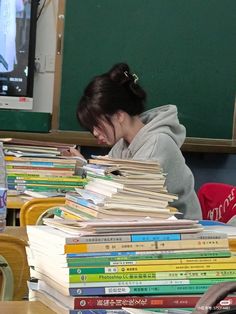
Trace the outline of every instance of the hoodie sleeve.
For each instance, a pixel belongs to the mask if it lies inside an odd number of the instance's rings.
[[[194,187],[194,178],[192,172],[186,164],[182,153],[172,138],[164,134],[160,134],[158,138],[155,149],[154,148],[152,159],[156,154],[156,158],[162,166],[163,170],[167,175],[166,183],[168,191],[178,195],[179,199],[172,204],[175,207],[182,213],[184,218],[191,219],[201,219],[202,216],[199,201],[195,192]]]

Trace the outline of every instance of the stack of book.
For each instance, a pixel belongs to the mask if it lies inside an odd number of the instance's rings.
[[[236,257],[231,255],[226,234],[203,231],[202,227],[195,221],[181,219],[155,219],[151,218],[137,220],[127,219],[126,221],[104,220],[77,221],[58,219],[45,219],[46,226],[27,226],[27,232],[29,240],[27,254],[33,280],[29,283],[30,293],[30,300],[40,300],[46,304],[58,313],[108,313],[111,309],[115,312],[123,307],[141,308],[152,311],[170,308],[179,308],[192,309],[204,292],[212,285],[219,282],[236,280]],[[230,296],[230,304],[236,304],[236,296]]]
[[[81,170],[87,178],[87,182],[83,190],[77,189],[75,193],[66,193],[66,201],[65,205],[55,209],[55,214],[62,217],[74,215],[74,219],[86,220],[98,218],[103,219],[107,219],[111,218],[115,220],[126,219],[130,217],[141,218],[148,217],[164,219],[178,213],[176,209],[169,207],[169,204],[179,197],[167,192],[165,185],[166,176],[157,162],[110,159],[103,157],[94,159],[90,159],[88,164],[84,165]]]
[[[62,156],[62,152],[69,149],[72,145],[57,143],[35,141],[15,139],[5,139],[3,142],[7,173],[8,195],[20,194],[33,192],[39,195],[55,193],[57,195],[63,195],[68,191],[74,191],[76,187],[83,187],[87,180],[81,178],[81,176],[75,176],[75,170],[77,162],[76,158],[66,158]]]

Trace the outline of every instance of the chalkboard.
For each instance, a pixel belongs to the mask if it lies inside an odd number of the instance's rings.
[[[104,0],[66,0],[65,25],[59,126],[60,130],[82,130],[77,121],[75,111],[83,90],[91,78],[106,71],[114,64],[118,62],[127,62],[140,79],[140,83],[145,89],[148,95],[147,108],[150,108],[171,103],[178,106],[180,121],[186,126],[187,136],[192,137],[227,139],[232,138],[233,116],[236,85],[236,0]]]

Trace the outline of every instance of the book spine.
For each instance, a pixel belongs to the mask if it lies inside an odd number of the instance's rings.
[[[80,220],[80,217],[69,213],[57,208],[55,208],[54,211],[54,215],[56,215],[58,217],[65,219]]]
[[[126,286],[108,287],[86,288],[70,289],[70,294],[75,296],[78,295],[82,296],[115,295],[153,295],[153,294],[157,295],[170,294],[172,295],[187,294],[191,293],[196,294],[204,293],[211,285],[209,284],[200,284],[198,285],[171,285],[167,286],[163,285],[155,286]]]
[[[69,310],[68,314],[127,314],[127,311],[125,311],[121,309],[114,309],[116,310],[108,309],[110,310],[102,309],[82,309],[78,310]]]
[[[97,268],[99,267],[83,268],[69,268],[69,275],[86,274],[100,274],[123,273],[133,273],[146,272],[169,271],[186,271],[207,270],[232,269],[234,266],[234,264],[229,263],[224,263],[212,264],[209,263],[205,264],[189,264],[191,265],[186,264],[178,265],[180,264],[170,265],[143,265],[139,266],[131,265],[132,266],[105,267]]]
[[[68,168],[66,167],[55,168],[53,167],[48,167],[40,166],[42,167],[36,166],[11,166],[7,165],[6,168],[7,169],[15,169],[16,171],[19,170],[49,170],[53,172],[54,171],[73,171],[75,167],[73,166]]]
[[[75,309],[87,308],[88,309],[97,309],[102,308],[113,309],[125,307],[145,308],[150,307],[148,308],[158,307],[162,308],[171,307],[176,307],[176,303],[180,302],[187,307],[194,307],[196,303],[200,298],[196,296],[181,296],[183,297],[175,296],[149,296],[151,297],[145,296],[115,296],[113,297],[105,296],[103,297],[79,297],[75,299],[74,306]]]
[[[236,269],[231,269],[229,270],[214,270],[200,271],[202,270],[196,271],[179,271],[171,272],[167,271],[163,272],[154,272],[142,273],[144,272],[136,273],[127,273],[105,274],[98,274],[76,275],[69,275],[69,282],[73,283],[84,282],[92,282],[105,281],[103,282],[112,281],[128,281],[132,280],[134,281],[138,280],[139,281],[144,280],[144,281],[148,280],[171,279],[173,278],[178,279],[211,278],[236,278]]]
[[[112,266],[117,264],[115,263],[123,263],[128,262],[126,263],[132,262],[130,263],[136,262],[140,260],[147,260],[147,262],[153,260],[160,260],[158,261],[167,260],[172,260],[175,264],[175,260],[182,259],[191,259],[200,258],[204,259],[213,258],[211,259],[219,258],[220,261],[224,256],[227,260],[231,255],[230,251],[218,251],[214,252],[210,251],[208,252],[182,252],[162,253],[156,252],[150,255],[146,254],[140,255],[122,256],[106,257],[95,257],[93,259],[86,257],[80,258],[76,257],[72,258],[67,258],[68,265],[73,265],[70,263],[80,263],[81,266],[92,266],[97,265]],[[77,242],[72,240],[71,244]]]
[[[60,181],[60,178],[58,178],[58,181],[54,180],[53,181],[47,180],[48,181],[38,180],[8,180],[8,183],[11,183],[19,186],[23,185],[24,186],[33,185],[31,186],[38,185],[49,185],[70,186],[75,186],[75,187],[79,186],[83,186],[85,183],[85,182],[81,180],[80,182],[79,180],[76,182],[64,181]]]
[[[65,204],[71,208],[73,209],[71,210],[77,210],[82,211],[87,214],[96,218],[98,215],[98,211],[95,209],[94,209],[84,206],[81,205],[72,201],[70,201],[67,199],[66,198]]]
[[[97,206],[86,200],[82,198],[77,197],[70,194],[66,194],[66,199],[67,199],[80,205],[91,208],[96,210],[97,208],[98,210],[98,206]]]
[[[169,250],[173,249],[178,250],[178,249],[209,248],[228,248],[229,244],[228,243],[228,239],[214,239],[206,240],[197,239],[193,240],[169,241],[161,241],[139,242],[121,242],[121,243],[87,244],[65,245],[65,249],[64,253],[95,252],[101,252],[122,251],[136,251],[159,250]]]
[[[205,263],[203,264],[222,263],[236,263],[236,257],[218,258],[212,258],[208,257],[210,258],[197,258],[189,259],[191,258],[181,259],[166,259],[148,260],[142,259],[144,260],[122,261],[110,261],[109,265],[103,265],[106,266],[119,266],[140,265],[159,265],[180,264],[200,264]],[[81,264],[80,264],[80,266],[85,266]]]
[[[135,286],[135,287],[150,286],[167,286],[172,287],[178,285],[176,286],[201,285],[211,285],[222,282],[229,281],[235,281],[235,278],[213,278],[211,279],[199,279],[167,280],[142,281],[134,281],[104,282],[92,282],[76,284],[75,283],[76,287],[70,288],[68,289],[72,289],[75,296],[77,292],[79,296],[80,295],[80,291],[75,292],[77,289],[84,288],[93,288],[97,287],[101,288],[108,287],[114,288],[114,287],[118,288],[123,287],[130,287],[128,288]],[[70,290],[69,291],[72,296]]]
[[[134,256],[137,256],[142,259],[143,255],[148,255],[153,254],[153,258],[159,254],[161,255],[161,252],[165,253],[163,254],[170,253],[170,251],[163,250],[159,251],[127,251],[117,252],[119,251],[113,252],[95,252],[89,253],[91,252],[83,253],[72,253],[66,254],[66,258],[72,258],[91,257],[118,257],[122,258],[126,257],[130,258]],[[229,250],[223,249],[222,252],[226,252],[226,254],[231,254]],[[179,254],[183,253],[181,252],[181,250]],[[210,249],[209,252],[211,252]]]

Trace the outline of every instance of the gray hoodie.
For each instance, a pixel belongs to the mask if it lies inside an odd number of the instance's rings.
[[[164,173],[167,173],[167,177],[166,181],[167,189],[170,193],[174,193],[178,195],[179,199],[171,204],[184,214],[181,218],[196,219],[200,219],[202,218],[200,206],[197,196],[194,190],[194,180],[192,172],[185,163],[185,160],[181,152],[180,148],[184,142],[186,134],[185,127],[179,123],[177,109],[175,105],[166,105],[146,111],[139,116],[145,125],[136,135],[130,145],[123,139],[119,140],[114,146],[109,153],[110,157],[117,158],[143,160],[157,160],[163,168]]]

